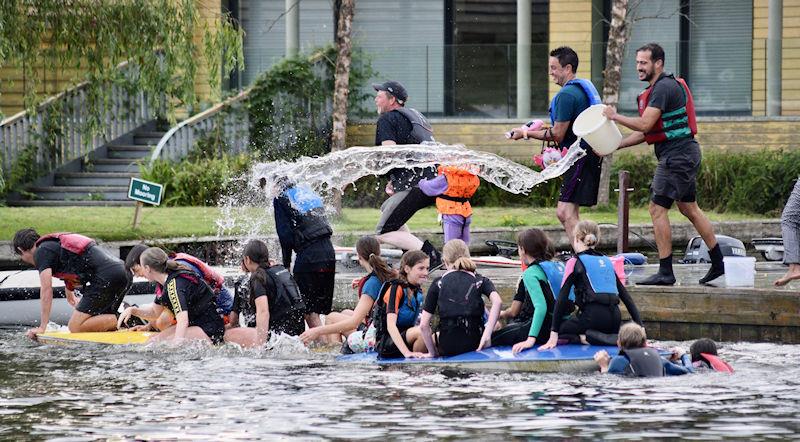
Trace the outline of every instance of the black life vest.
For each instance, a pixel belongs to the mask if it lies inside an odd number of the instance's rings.
[[[382,355],[392,354],[395,346],[388,331],[387,320],[387,306],[383,296],[390,291],[395,291],[400,287],[402,290],[402,298],[399,303],[404,304],[413,312],[415,317],[421,311],[422,303],[415,295],[417,290],[405,285],[397,280],[391,280],[384,283],[381,288],[379,297],[373,307],[372,323],[375,327],[376,351]],[[402,332],[414,325],[400,324],[398,320],[397,329]]]
[[[174,282],[178,278],[185,279],[191,283],[195,292],[190,296],[186,296],[188,302],[192,304],[187,306],[190,326],[196,323],[196,319],[210,313],[216,314],[216,306],[214,300],[214,293],[210,286],[198,275],[192,271],[180,269],[169,273],[163,287],[163,291],[157,294],[157,297],[168,296],[168,302],[162,304],[176,315],[181,312],[174,310],[180,307],[177,291],[177,287]]]
[[[625,371],[627,375],[639,377],[662,377],[666,375],[661,357],[655,349],[645,347],[643,348],[627,349],[621,352],[629,361],[629,364]]]
[[[298,286],[291,274],[286,268],[281,265],[274,265],[264,270],[273,282],[276,292],[274,297],[271,301],[269,307],[271,320],[280,321],[288,317],[305,311],[305,306]]]
[[[39,238],[35,243],[37,247],[42,243],[46,241],[58,241],[63,249],[79,256],[83,255],[87,250],[97,243],[90,238],[79,234],[62,232],[60,233],[53,233],[45,235]],[[65,272],[54,272],[53,274],[51,275],[64,281],[67,289],[72,290],[82,285],[81,277],[78,274]]]
[[[295,186],[286,189],[284,193],[290,204],[292,211],[292,232],[295,251],[299,251],[303,249],[313,242],[317,240],[331,236],[333,232],[324,214],[324,204],[321,198],[309,188],[302,186]]]
[[[463,317],[481,317],[484,313],[484,302],[480,293],[480,289],[484,281],[483,278],[461,271],[450,271],[443,275],[436,283],[439,289],[438,308],[438,314],[441,319]],[[448,285],[448,281],[452,281],[459,277],[464,278],[460,274],[467,275],[472,279],[466,292],[456,292],[452,285]]]
[[[412,125],[412,131],[410,136],[416,144],[428,141],[430,142],[434,142],[433,132],[432,127],[421,113],[415,109],[411,108],[401,107],[393,110],[404,116]]]
[[[686,104],[678,109],[668,112],[663,112],[649,132],[645,133],[645,141],[649,144],[653,144],[660,143],[665,141],[686,138],[693,138],[698,132],[697,128],[695,108],[692,95],[684,79],[676,77],[672,74],[666,74],[659,77],[653,85],[641,92],[637,98],[637,105],[640,116],[642,116],[648,104],[650,94],[657,83],[668,77],[678,83],[684,94]]]

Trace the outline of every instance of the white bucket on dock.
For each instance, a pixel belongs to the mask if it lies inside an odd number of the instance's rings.
[[[741,257],[727,256],[723,258],[724,265],[726,286],[731,287],[753,287],[755,280],[755,268],[756,258],[752,257]]]
[[[607,119],[602,113],[606,106],[603,104],[596,104],[585,109],[576,119],[572,128],[575,135],[585,140],[597,154],[602,156],[613,153],[618,147],[622,138],[621,133],[615,122]]]

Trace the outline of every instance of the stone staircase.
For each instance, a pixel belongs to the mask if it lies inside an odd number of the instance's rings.
[[[153,149],[165,133],[145,128],[141,128],[98,149],[79,160],[58,169],[43,183],[41,181],[26,188],[22,198],[8,201],[10,206],[129,206],[135,203],[127,198],[130,178],[139,176],[139,164],[148,160]]]

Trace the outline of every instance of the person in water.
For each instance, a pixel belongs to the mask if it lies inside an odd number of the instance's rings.
[[[183,253],[170,253],[169,258],[188,268],[203,279],[212,289],[215,296],[214,301],[218,312],[227,326],[230,320],[230,315],[233,305],[233,297],[225,284],[224,277],[201,260],[191,255]],[[140,255],[149,247],[143,244],[136,244],[128,253],[125,259],[125,269],[133,276],[144,277],[142,267],[139,263]],[[174,324],[175,320],[170,314],[169,310],[165,309],[160,317],[155,321],[151,322],[146,325],[131,328],[138,331],[154,330],[162,330]]]
[[[306,308],[305,319],[310,328],[321,326],[320,315],[331,313],[335,280],[335,253],[331,239],[333,231],[325,215],[325,208],[322,198],[307,186],[294,183],[288,179],[282,178],[277,181],[278,193],[273,200],[274,214],[276,229],[281,246],[283,267],[290,269],[298,286]],[[296,253],[295,266],[291,267],[292,252]]]
[[[376,349],[380,358],[421,357],[431,356],[421,352],[425,350],[425,344],[421,337],[420,328],[415,326],[422,308],[423,300],[422,285],[427,281],[429,262],[428,256],[420,250],[412,250],[403,254],[400,263],[399,274],[397,278],[383,285],[377,304],[373,321],[376,333]]]
[[[418,186],[427,196],[436,196],[436,205],[443,227],[445,244],[453,239],[460,239],[466,243],[470,244],[470,226],[473,212],[469,199],[474,195],[480,184],[480,180],[477,175],[466,168],[451,166],[439,166],[438,170],[439,174],[436,178],[419,180]]]
[[[680,363],[673,363],[661,357],[656,349],[647,347],[647,340],[644,328],[635,323],[630,322],[623,325],[619,330],[617,343],[620,350],[619,355],[612,358],[605,350],[598,351],[594,357],[602,373],[606,373],[638,377],[659,377],[689,374],[693,372],[692,364],[689,355],[681,352],[675,356]]]
[[[340,312],[333,312],[326,316],[324,326],[312,328],[305,331],[300,335],[300,339],[307,344],[316,340],[327,334],[333,342],[339,342],[344,338],[343,352],[348,353],[364,352],[370,347],[374,347],[375,327],[371,320],[375,304],[380,294],[380,290],[384,283],[397,278],[399,274],[381,257],[380,242],[373,236],[363,236],[356,243],[356,251],[359,263],[367,273],[364,277],[353,280],[353,288],[358,289],[358,302],[354,310],[344,310]]]
[[[118,309],[122,302],[130,282],[122,261],[97,244],[90,238],[74,233],[56,233],[40,236],[32,227],[16,231],[12,242],[14,252],[19,255],[23,262],[35,266],[39,273],[41,314],[39,327],[29,329],[26,336],[35,339],[36,335],[45,332],[50,319],[53,296],[53,277],[64,280],[67,301],[74,309],[67,326],[71,332],[102,332],[116,329]],[[77,290],[81,296],[75,295]]]
[[[635,323],[643,325],[638,310],[633,300],[615,273],[611,259],[594,249],[599,241],[599,229],[596,223],[589,221],[581,221],[576,225],[573,237],[573,246],[576,256],[567,261],[564,280],[560,289],[554,310],[550,338],[539,350],[553,349],[558,343],[559,335],[563,335],[573,342],[587,343],[585,335],[588,330],[594,330],[606,334],[617,334],[621,323],[621,313],[618,305],[621,300]],[[575,303],[580,312],[565,321],[564,317],[570,305],[570,292],[574,287]]]
[[[502,306],[502,299],[489,279],[476,273],[476,265],[470,258],[468,246],[461,239],[452,239],[443,246],[443,261],[447,270],[442,276],[433,281],[426,296],[420,323],[421,333],[429,354],[434,358],[438,355],[451,356],[487,348],[492,345],[491,337]],[[432,317],[438,312],[439,319],[439,331],[436,336],[435,344],[430,324]],[[485,325],[483,318],[484,310],[484,296],[490,299],[492,307]]]
[[[232,315],[233,326],[225,332],[224,341],[235,343],[245,347],[262,347],[268,340],[270,333],[282,333],[294,336],[300,335],[305,330],[304,319],[305,306],[298,287],[289,271],[282,265],[271,265],[267,244],[259,240],[250,240],[244,248],[242,263],[243,269],[250,274],[247,290],[238,291]],[[246,327],[238,327],[240,313],[244,314]]]
[[[214,293],[205,281],[190,269],[170,259],[161,248],[151,247],[141,253],[139,264],[142,266],[142,274],[148,280],[157,284],[157,292],[154,303],[144,307],[129,306],[121,314],[118,321],[119,328],[133,315],[148,321],[153,321],[160,317],[164,310],[169,310],[176,322],[151,338],[150,342],[171,342],[180,343],[187,340],[199,341],[217,344],[222,342],[225,329],[224,323],[214,303]]]
[[[696,370],[711,370],[723,372],[733,373],[733,368],[726,362],[719,357],[716,343],[712,340],[707,338],[701,338],[694,342],[690,347],[691,362]]]
[[[504,317],[509,318],[508,325],[493,333],[492,342],[494,346],[512,345],[513,353],[518,353],[535,345],[547,341],[550,332],[555,301],[555,293],[558,293],[563,275],[563,264],[552,261],[556,252],[543,230],[532,228],[520,232],[517,237],[518,251],[521,261],[526,268],[522,275],[521,286],[517,292],[510,308],[504,312]],[[551,284],[558,284],[554,288]]]

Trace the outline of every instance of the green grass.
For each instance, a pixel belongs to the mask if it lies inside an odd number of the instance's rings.
[[[91,207],[33,208],[0,207],[0,240],[10,240],[17,229],[32,227],[41,232],[72,231],[105,241],[217,235],[218,229],[215,222],[220,216],[220,210],[215,207],[176,207],[144,208],[139,229],[132,229],[133,207]],[[473,219],[473,228],[529,226],[558,226],[554,208],[492,207],[476,207]],[[373,231],[379,215],[378,209],[344,209],[342,216],[334,221],[336,231],[341,232]],[[412,231],[439,230],[436,220],[436,211],[432,207],[419,211],[408,224]],[[582,218],[594,220],[599,223],[617,223],[616,208],[601,208],[593,210],[582,209]],[[706,212],[712,221],[733,221],[762,219],[757,215]],[[630,224],[650,224],[650,218],[646,208],[632,208],[630,215]],[[670,217],[673,222],[687,222],[677,210],[671,210]],[[251,214],[262,214],[265,209],[253,208]],[[275,224],[269,219],[267,225],[271,230]]]

